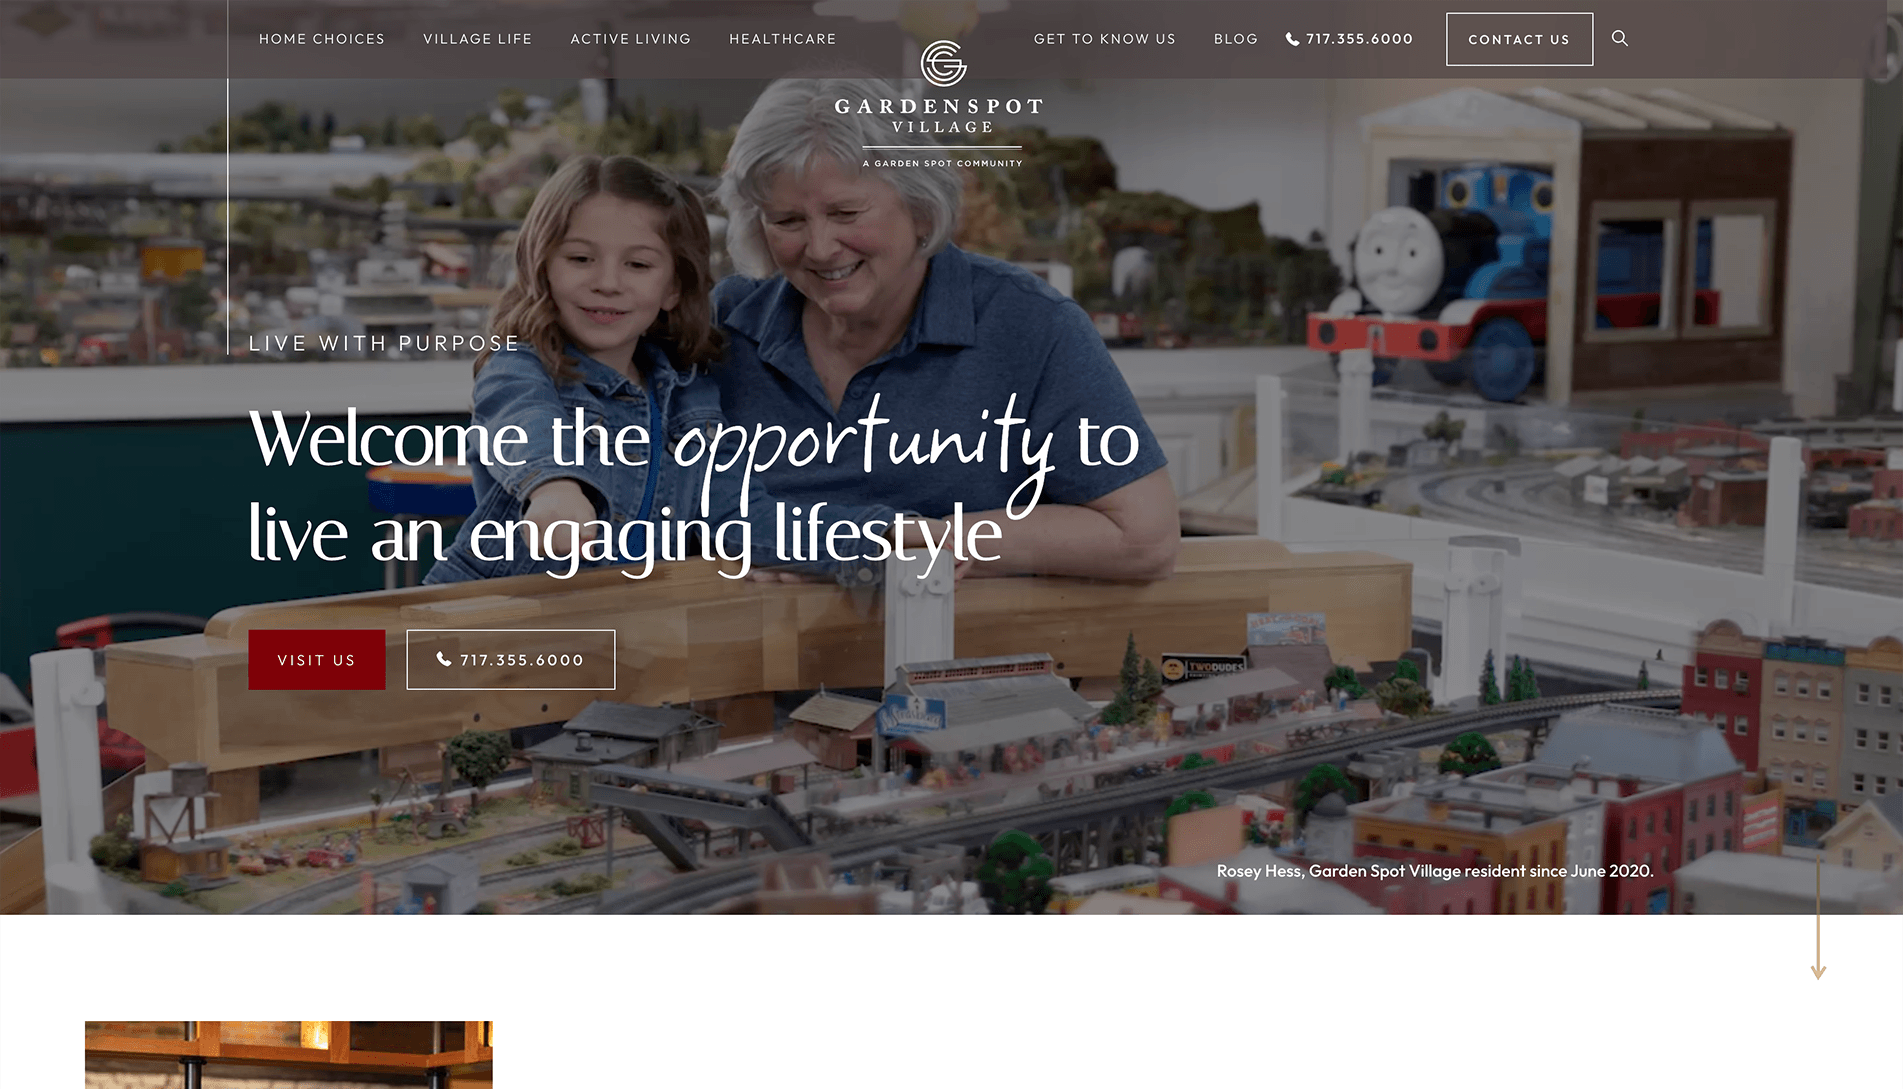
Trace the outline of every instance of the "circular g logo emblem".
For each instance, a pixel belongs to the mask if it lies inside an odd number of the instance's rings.
[[[1166,658],[1163,663],[1162,672],[1165,679],[1172,681],[1179,681],[1184,677],[1186,670],[1182,660],[1174,658]]]
[[[923,52],[921,58],[921,71],[924,78],[936,87],[950,87],[959,82],[966,73],[966,65],[957,55],[960,47],[956,42],[948,40],[933,41]]]

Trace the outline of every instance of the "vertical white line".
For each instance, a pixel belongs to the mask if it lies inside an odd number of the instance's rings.
[[[226,82],[225,93],[225,162],[224,249],[225,299],[225,362],[229,362],[232,356],[232,316],[233,310],[231,265],[232,251],[231,225],[233,213],[231,206],[231,134],[232,130],[230,53],[231,33],[231,0],[226,0],[226,19],[223,29],[225,37]]]

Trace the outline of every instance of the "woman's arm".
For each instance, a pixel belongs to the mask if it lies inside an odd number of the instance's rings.
[[[1164,455],[1089,315],[1069,299],[1045,298],[1003,311],[991,319],[1015,336],[1047,335],[1050,339],[1036,370],[1026,433],[1058,436],[1056,466],[1036,507],[1021,520],[1011,521],[1002,510],[966,515],[967,526],[975,518],[989,518],[1001,527],[1004,539],[980,548],[1001,558],[974,565],[973,576],[1039,574],[1126,580],[1153,580],[1167,577],[1173,570],[1181,533],[1178,506]],[[1085,418],[1105,437],[1112,428],[1124,428],[1135,444],[1118,463],[1099,450],[1093,459],[1071,444]]]
[[[1161,469],[1081,506],[1039,505],[1021,520],[1011,521],[1002,510],[965,515],[966,533],[977,519],[990,519],[1002,527],[1002,540],[979,542],[979,549],[1000,558],[975,564],[970,573],[973,577],[1034,574],[1057,574],[1117,580],[1155,580],[1168,577],[1174,570],[1181,535],[1177,499],[1167,470]]]

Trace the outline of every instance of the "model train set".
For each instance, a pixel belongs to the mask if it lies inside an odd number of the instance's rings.
[[[1551,173],[1503,164],[1480,164],[1417,178],[1420,204],[1378,211],[1361,229],[1352,247],[1355,282],[1324,313],[1309,315],[1309,346],[1322,350],[1371,349],[1376,357],[1375,383],[1385,383],[1398,359],[1419,359],[1437,380],[1450,386],[1468,382],[1489,401],[1514,401],[1543,376],[1541,355],[1546,342],[1554,192]],[[1666,225],[1659,220],[1603,221],[1599,238],[1593,327],[1600,330],[1657,327],[1669,302]],[[1711,287],[1712,225],[1701,220],[1693,249],[1693,325],[1717,326],[1722,301]]]
[[[1781,335],[1791,183],[1791,134],[1769,120],[1663,88],[1635,95],[1603,88],[1579,95],[1534,88],[1507,94],[1460,88],[1363,118],[1369,173],[1369,213],[1345,254],[1354,282],[1322,313],[1308,315],[1307,345],[1322,352],[1371,351],[1378,383],[1402,360],[1419,361],[1443,384],[1469,383],[1488,401],[1516,401],[1541,384],[1550,402],[1564,404],[1574,392],[1774,381],[1782,369]]]

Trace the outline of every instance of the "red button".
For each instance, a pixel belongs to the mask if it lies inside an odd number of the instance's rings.
[[[386,634],[382,629],[268,629],[249,632],[248,684],[251,690],[384,690],[386,686],[385,658]]]

